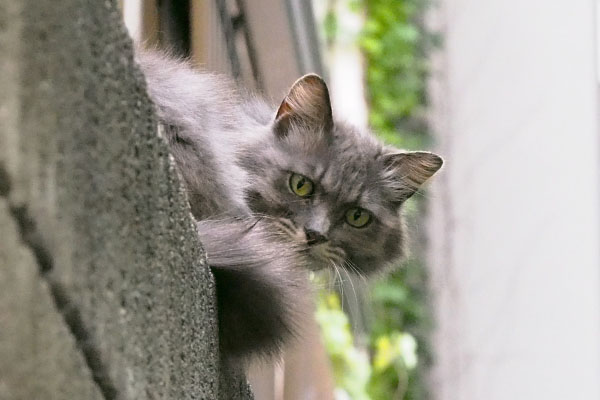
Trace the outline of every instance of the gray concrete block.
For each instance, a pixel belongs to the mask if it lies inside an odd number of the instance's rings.
[[[7,88],[0,98],[0,153],[0,170],[5,172],[1,189],[16,212],[14,216],[24,230],[21,235],[33,253],[37,268],[43,270],[43,281],[31,271],[39,288],[23,288],[25,298],[44,295],[49,308],[40,309],[34,320],[63,320],[97,387],[86,396],[70,398],[92,398],[98,391],[106,398],[141,399],[177,399],[252,398],[242,376],[220,372],[213,279],[206,265],[180,182],[159,132],[141,73],[133,62],[132,45],[124,29],[116,1],[26,0],[19,2],[0,0],[0,75]],[[48,392],[60,399],[60,383],[69,378],[77,380],[73,390],[89,390],[89,375],[70,375],[68,365],[55,369],[45,378],[57,384],[48,386]],[[27,346],[29,353],[15,362],[19,368],[37,357],[51,363],[66,344],[54,343],[49,335],[43,347]],[[10,388],[21,383],[27,387],[42,378],[44,372],[36,370],[22,379],[8,375],[3,385]],[[17,344],[22,327],[15,319],[16,329],[3,337],[5,349]],[[7,286],[15,278],[2,268],[0,275]],[[24,318],[13,305],[7,319]],[[0,368],[11,369],[8,359],[0,359]],[[10,18],[4,18],[1,11],[9,11]],[[57,307],[49,305],[48,295]],[[13,249],[5,249],[14,258]],[[25,315],[35,315],[23,308]]]
[[[52,400],[87,399],[102,399],[73,336],[56,308],[47,284],[40,274],[34,257],[29,248],[20,241],[20,236],[5,199],[0,198],[0,236],[2,240],[0,247],[0,399],[11,400],[45,399]]]

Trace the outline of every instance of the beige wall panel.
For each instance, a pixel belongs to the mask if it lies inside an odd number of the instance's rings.
[[[600,399],[600,167],[596,69],[595,2],[591,0],[576,1],[544,0],[444,0],[438,13],[439,25],[445,32],[444,48],[437,57],[433,94],[433,122],[440,139],[440,151],[448,161],[431,194],[432,280],[437,316],[437,331],[435,337],[436,362],[431,386],[438,400],[463,400]]]

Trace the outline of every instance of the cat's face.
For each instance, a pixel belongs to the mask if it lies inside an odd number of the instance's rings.
[[[333,122],[327,89],[323,81],[314,75],[309,75],[297,81],[277,112],[272,133],[264,144],[248,150],[241,162],[249,174],[245,195],[247,204],[254,213],[274,218],[284,233],[305,246],[314,269],[337,266],[365,275],[374,272],[402,256],[404,252],[404,229],[400,212],[400,205],[416,191],[421,184],[441,167],[442,159],[433,154],[424,152],[403,152],[382,146],[373,136],[342,123]]]

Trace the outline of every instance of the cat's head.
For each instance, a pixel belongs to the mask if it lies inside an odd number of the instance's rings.
[[[315,269],[335,265],[363,274],[376,272],[404,255],[404,228],[400,210],[403,203],[417,191],[419,187],[441,167],[443,162],[439,156],[428,152],[408,152],[382,145],[373,135],[333,119],[327,86],[321,78],[315,75],[305,75],[294,84],[274,115],[271,132],[262,143],[248,150],[242,158],[242,165],[250,174],[244,197],[253,213],[275,218],[286,233],[305,244]]]

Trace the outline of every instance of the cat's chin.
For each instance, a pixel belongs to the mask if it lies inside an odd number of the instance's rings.
[[[308,261],[307,266],[309,270],[314,271],[318,271],[330,268],[339,263],[335,261],[340,256],[336,257],[332,252],[332,247],[325,244],[321,244],[323,245],[311,246],[307,249]],[[336,251],[339,253],[341,250]]]
[[[331,263],[328,260],[324,259],[320,256],[313,254],[313,251],[310,251],[309,254],[307,266],[309,270],[314,271],[318,271],[323,270],[329,267],[330,267]]]

